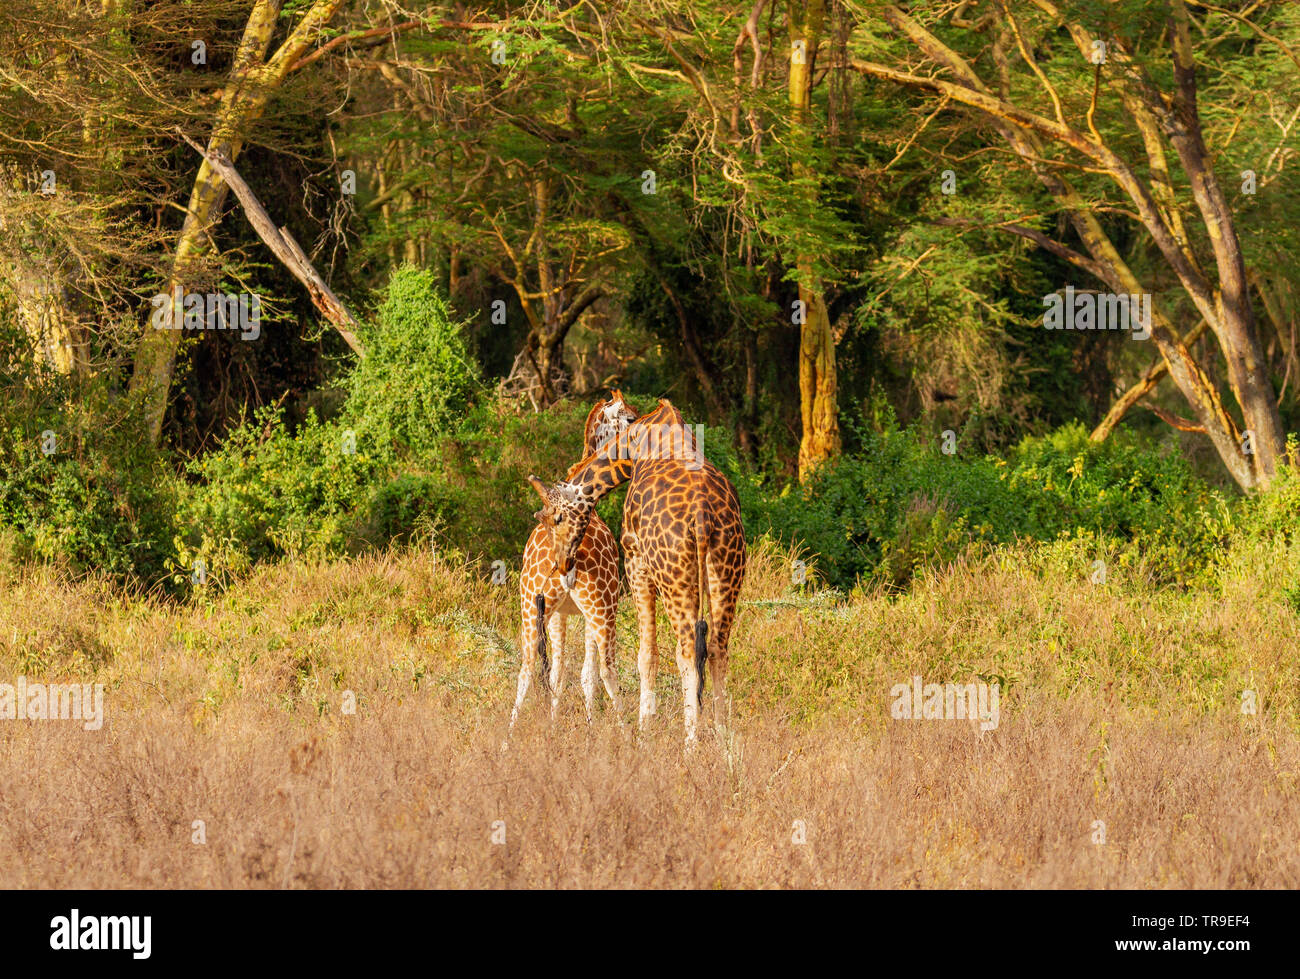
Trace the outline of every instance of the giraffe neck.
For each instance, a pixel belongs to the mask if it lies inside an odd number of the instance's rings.
[[[654,410],[633,422],[615,437],[570,469],[566,481],[579,492],[586,503],[593,505],[613,489],[631,479],[634,465],[639,453],[644,451],[645,435],[652,426],[675,422],[681,424],[681,416],[669,402],[664,401]]]
[[[632,477],[633,460],[628,458],[626,433],[622,433],[613,445],[608,444],[570,470],[567,482],[576,489],[585,502],[592,505],[612,490]]]

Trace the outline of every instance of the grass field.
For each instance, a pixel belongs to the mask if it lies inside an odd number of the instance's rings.
[[[1300,887],[1300,675],[1300,620],[1278,590],[1285,560],[1272,567],[1239,560],[1213,590],[1182,593],[1150,586],[1141,568],[1113,569],[1104,586],[1089,583],[1090,557],[1065,545],[995,551],[918,579],[906,595],[798,591],[789,584],[791,554],[756,546],[732,649],[730,721],[683,756],[679,682],[661,632],[660,717],[638,737],[633,696],[623,719],[606,706],[589,728],[581,715],[577,621],[569,628],[570,687],[555,724],[532,695],[508,752],[501,749],[518,670],[516,585],[492,586],[482,571],[411,550],[328,564],[271,565],[225,591],[185,605],[133,596],[92,580],[71,581],[49,568],[0,565],[0,680],[102,682],[106,722],[93,732],[72,721],[0,721],[0,846],[14,856],[0,865],[0,887]],[[917,675],[928,682],[998,681],[1003,695],[996,730],[965,721],[893,720],[889,690]],[[635,619],[626,600],[620,612],[619,666],[624,692],[635,691]]]

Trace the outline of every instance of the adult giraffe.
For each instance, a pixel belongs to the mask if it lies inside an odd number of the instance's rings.
[[[713,678],[715,718],[723,717],[730,636],[745,570],[746,552],[738,499],[732,483],[704,458],[698,440],[669,401],[663,398],[652,412],[639,418],[617,391],[609,402],[600,402],[588,416],[588,427],[604,425],[605,440],[569,471],[566,480],[550,488],[533,475],[530,480],[543,500],[542,521],[551,536],[551,548],[564,574],[572,567],[596,502],[618,485],[630,481],[625,503],[621,541],[637,615],[639,634],[638,665],[641,683],[639,720],[643,726],[656,711],[654,685],[657,668],[655,599],[662,597],[677,640],[676,659],[683,685],[684,719],[687,743],[694,741],[704,685],[703,669],[706,658]]]

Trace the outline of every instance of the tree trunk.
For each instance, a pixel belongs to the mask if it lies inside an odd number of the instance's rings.
[[[800,330],[799,379],[802,429],[799,455],[799,479],[804,483],[816,468],[840,452],[836,396],[837,390],[834,341],[821,282],[814,269],[814,256],[800,254],[795,262],[799,273],[799,296],[802,307]],[[792,127],[807,140],[811,139],[808,120],[814,65],[824,19],[824,0],[809,0],[804,9],[802,22],[794,21],[794,4],[791,8],[791,48],[788,98]],[[805,164],[797,162],[793,169],[796,177],[807,180],[815,176]]]
[[[62,249],[55,247],[55,238],[42,232],[39,217],[32,219],[24,215],[23,192],[16,188],[10,172],[0,166],[0,259],[16,302],[18,315],[37,363],[59,374],[68,375],[82,371],[88,360],[87,334],[84,325],[78,322],[67,301],[70,292],[59,264]]]

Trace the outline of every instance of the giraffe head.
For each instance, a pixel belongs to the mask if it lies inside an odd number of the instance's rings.
[[[586,498],[577,487],[562,482],[550,488],[535,475],[529,475],[529,481],[543,501],[543,508],[534,514],[548,532],[553,559],[562,575],[569,575],[572,570],[594,508],[594,502]]]
[[[585,440],[584,455],[591,455],[611,440],[616,438],[633,422],[639,417],[639,413],[632,407],[626,403],[620,390],[616,389],[611,392],[610,399],[597,402],[590,411],[585,426]]]

